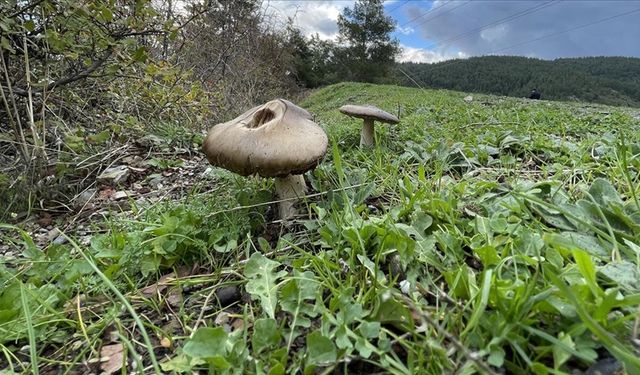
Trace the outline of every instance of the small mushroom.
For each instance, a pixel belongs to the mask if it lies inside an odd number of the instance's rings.
[[[314,168],[327,151],[328,139],[322,128],[313,122],[311,114],[304,109],[286,100],[277,99],[251,109],[230,121],[216,125],[210,129],[203,144],[203,150],[211,164],[244,176],[257,174],[263,177],[275,177],[276,194],[279,200],[279,214],[281,219],[287,219],[295,215],[296,199],[306,194],[306,185],[302,174]]]
[[[378,108],[373,106],[345,105],[338,110],[342,113],[352,117],[361,118],[364,120],[363,126],[361,134],[360,147],[370,147],[374,146],[374,121],[378,121],[391,124],[395,124],[400,121],[397,117]]]

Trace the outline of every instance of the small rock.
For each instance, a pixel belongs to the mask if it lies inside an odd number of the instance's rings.
[[[57,236],[53,241],[53,243],[57,245],[61,245],[67,243],[68,241],[66,237],[62,236]]]
[[[133,165],[139,164],[142,159],[143,158],[138,155],[130,155],[122,159],[122,162],[125,164],[130,166]]]
[[[473,96],[469,95],[467,96],[465,96],[463,100],[468,103],[472,102],[473,100]]]
[[[83,207],[96,195],[97,191],[97,189],[89,189],[84,191],[73,199],[73,204],[74,208],[79,209]]]
[[[136,199],[135,203],[136,207],[140,208],[144,208],[149,206],[150,204],[149,199],[148,201],[145,197],[141,197],[137,199]]]
[[[230,321],[230,317],[228,313],[224,311],[221,311],[216,317],[214,321],[215,324],[218,325],[222,325],[227,323]]]
[[[163,187],[162,180],[163,182],[162,178],[154,178],[150,180],[149,181],[148,183],[150,187],[155,190],[162,189]]]
[[[117,191],[112,195],[112,199],[115,200],[117,200],[122,199],[128,197],[128,195],[126,191]]]
[[[47,233],[47,241],[51,242],[52,241],[57,237],[60,235],[60,231],[58,228],[54,228]]]
[[[118,184],[125,181],[129,174],[129,167],[122,165],[119,166],[108,168],[101,173],[97,178],[98,181],[103,183],[110,184]]]
[[[158,136],[157,135],[149,134],[139,139],[136,143],[144,147],[160,146],[167,143],[166,142],[166,141]]]

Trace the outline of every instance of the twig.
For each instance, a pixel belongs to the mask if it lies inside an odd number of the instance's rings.
[[[104,56],[94,61],[93,64],[84,70],[77,74],[61,78],[37,90],[30,90],[16,87],[12,88],[8,82],[7,90],[8,88],[11,94],[11,89],[14,94],[25,97],[30,96],[29,91],[40,94],[46,91],[50,91],[56,87],[61,86],[86,78],[103,65],[112,54],[113,52],[113,46],[106,49]],[[2,88],[4,91],[4,86]]]
[[[199,315],[191,331],[191,334],[195,333],[200,323],[204,321],[204,316],[206,308],[212,295],[215,294],[216,288],[212,288],[211,292],[207,295],[203,304],[200,310],[201,310]]]

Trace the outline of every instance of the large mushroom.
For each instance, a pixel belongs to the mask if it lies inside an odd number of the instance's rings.
[[[344,105],[338,110],[342,113],[352,117],[361,118],[364,120],[363,126],[361,134],[360,147],[370,147],[374,146],[374,136],[375,132],[374,127],[374,121],[378,121],[384,123],[395,124],[399,122],[399,119],[395,116],[374,106]]]
[[[304,109],[286,100],[277,99],[251,109],[230,121],[216,125],[210,129],[204,142],[203,149],[210,163],[244,176],[257,174],[263,177],[275,177],[275,188],[279,202],[279,214],[282,219],[291,218],[296,212],[295,207],[296,199],[306,194],[306,184],[302,174],[314,168],[327,151],[328,139],[322,128],[313,122],[311,114]]]

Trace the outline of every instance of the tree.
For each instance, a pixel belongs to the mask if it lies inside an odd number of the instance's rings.
[[[213,2],[206,2],[208,10],[183,30],[183,44],[179,47],[176,59],[177,65],[191,70],[194,77],[202,82],[206,90],[217,93],[214,105],[218,110],[216,120],[224,120],[253,106],[276,97],[288,95],[296,90],[295,80],[291,73],[293,69],[293,57],[288,44],[286,31],[281,30],[268,22],[269,15],[262,10],[259,0],[221,0]]]
[[[384,15],[383,0],[357,0],[352,9],[346,7],[338,18],[339,36],[338,42],[342,45],[337,51],[337,57],[345,69],[346,79],[369,82],[380,81],[387,77],[394,64],[394,58],[400,51],[398,39],[391,39],[390,33],[394,30],[395,25],[391,17]]]
[[[336,63],[333,59],[335,46],[332,42],[320,39],[317,34],[313,35],[309,38],[306,38],[299,29],[290,24],[288,28],[288,40],[293,56],[293,63],[295,71],[294,75],[298,84],[308,88],[315,88],[324,85],[338,82],[341,78],[337,76],[337,68]]]

